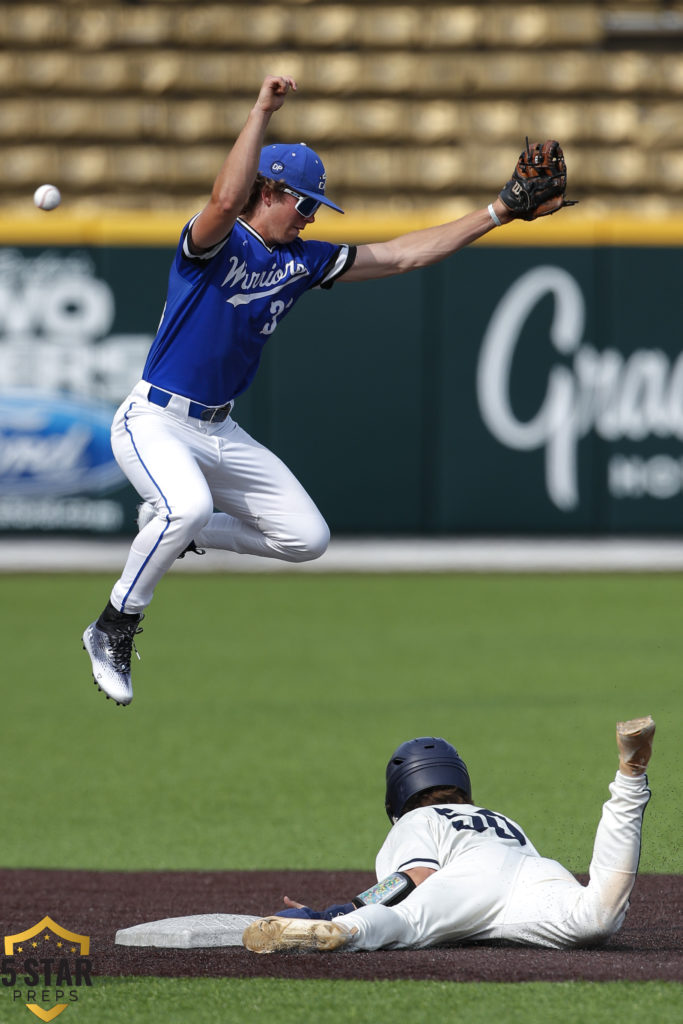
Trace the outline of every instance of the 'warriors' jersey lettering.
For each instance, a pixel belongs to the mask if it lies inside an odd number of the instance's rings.
[[[230,257],[230,269],[220,287],[240,285],[243,294],[236,293],[229,296],[227,300],[234,306],[261,300],[280,291],[291,283],[295,277],[310,275],[307,267],[302,263],[291,260],[286,263],[284,268],[280,268],[275,264],[267,271],[249,273],[246,261],[238,262],[238,257]],[[265,290],[252,290],[261,288]]]
[[[208,251],[194,255],[187,242],[192,220],[183,230],[169,277],[167,298],[159,328],[143,369],[143,379],[165,390],[180,394],[208,406],[222,405],[247,390],[258,368],[264,345],[282,319],[305,292],[313,288],[328,288],[354,263],[355,247],[299,239],[287,245],[269,247],[247,222],[238,219],[228,237]]]

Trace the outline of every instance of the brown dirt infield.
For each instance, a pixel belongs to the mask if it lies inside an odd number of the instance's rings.
[[[47,915],[68,930],[91,936],[92,971],[99,976],[269,977],[374,980],[414,979],[448,981],[542,981],[683,980],[683,876],[657,875],[638,877],[625,926],[604,948],[566,952],[485,945],[444,946],[427,950],[344,954],[336,953],[255,955],[239,947],[192,950],[139,949],[114,945],[115,930],[148,921],[206,913],[267,914],[281,908],[283,895],[306,899],[313,907],[343,900],[374,882],[372,874],[358,872],[145,872],[141,873],[2,869],[0,873],[0,924],[2,936],[27,930]]]

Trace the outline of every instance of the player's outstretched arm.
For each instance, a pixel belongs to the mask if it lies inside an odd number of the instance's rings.
[[[339,278],[339,282],[368,280],[401,274],[439,262],[475,241],[497,226],[488,209],[484,208],[467,214],[458,220],[441,225],[412,232],[385,242],[365,244],[358,246],[356,258],[351,268]],[[499,198],[492,205],[501,225],[514,218]]]
[[[419,867],[396,872],[384,878],[345,904],[334,904],[321,911],[316,911],[304,904],[292,900],[286,895],[283,899],[287,910],[277,912],[276,916],[282,916],[332,920],[336,917],[344,915],[369,904],[380,904],[392,906],[402,901],[414,889],[434,873],[435,869],[424,867]]]
[[[244,126],[222,166],[214,182],[210,198],[192,226],[192,244],[195,249],[207,249],[223,240],[230,231],[246,202],[257,174],[260,152],[264,142],[264,136],[272,114],[281,108],[290,89],[296,92],[296,82],[289,76],[269,76],[264,79],[257,99]]]
[[[477,210],[449,223],[406,234],[386,242],[359,246],[354,264],[339,280],[344,281],[364,280],[400,274],[438,262],[475,241],[496,227],[500,227],[514,219],[532,220],[555,213],[563,206],[575,204],[565,199],[567,175],[563,152],[556,140],[530,144],[528,138],[511,177],[495,200],[485,209]]]

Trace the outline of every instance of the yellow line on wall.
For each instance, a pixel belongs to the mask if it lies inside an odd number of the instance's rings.
[[[175,246],[182,226],[194,211],[144,212],[107,212],[100,214],[71,214],[62,209],[48,213],[39,211],[22,214],[0,213],[0,245],[9,246],[73,245],[106,246]],[[478,245],[498,247],[503,246],[592,246],[683,246],[683,214],[662,218],[626,216],[592,217],[567,211],[559,216],[543,219],[531,224],[517,222],[491,232],[479,241]],[[452,215],[436,209],[418,214],[374,215],[347,215],[343,217],[324,211],[309,236],[322,240],[357,243],[383,240],[406,232],[441,223]]]

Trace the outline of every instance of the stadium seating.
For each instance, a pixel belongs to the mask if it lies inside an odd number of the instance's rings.
[[[80,0],[0,2],[0,167],[3,207],[22,206],[38,183],[57,181],[73,207],[175,208],[202,201],[229,144],[241,127],[264,74],[283,70],[297,78],[301,90],[274,119],[268,137],[304,140],[322,150],[332,193],[346,208],[362,212],[390,205],[416,210],[444,203],[481,204],[504,182],[526,137],[559,137],[567,153],[572,197],[593,199],[599,210],[683,210],[683,119],[679,116],[683,83],[683,4],[638,0],[536,2],[515,4],[487,1],[460,3],[284,0],[280,3],[159,0],[146,3]]]

